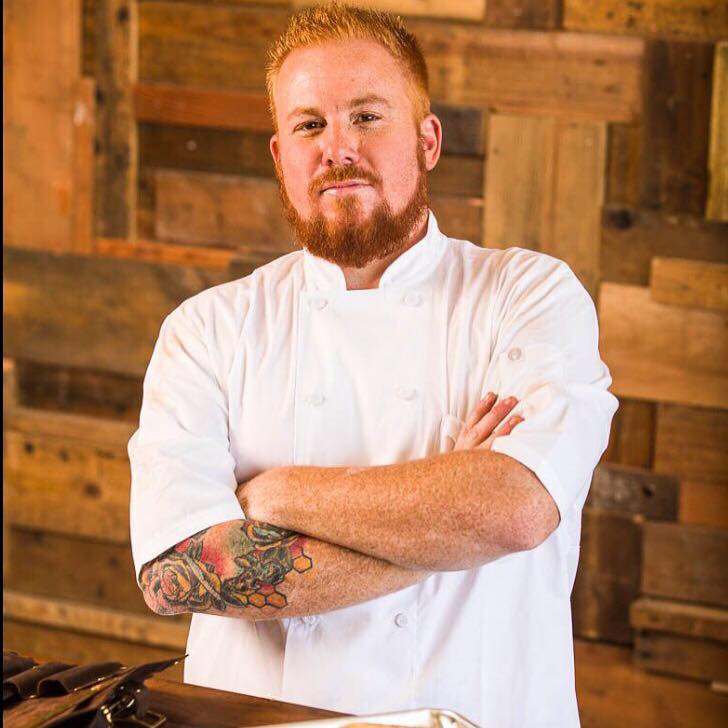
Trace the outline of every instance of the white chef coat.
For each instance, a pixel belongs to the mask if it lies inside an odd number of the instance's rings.
[[[211,288],[185,301],[165,319],[146,374],[140,424],[128,447],[132,466],[131,537],[136,570],[181,540],[207,527],[244,516],[235,496],[236,485],[271,467],[286,465],[360,466],[398,463],[451,450],[464,419],[487,390],[521,399],[514,411],[526,417],[512,434],[495,440],[493,450],[515,458],[533,471],[553,497],[562,518],[559,526],[537,549],[508,555],[478,568],[441,573],[391,595],[316,616],[256,622],[194,613],[188,640],[185,682],[357,714],[427,707],[449,708],[489,728],[579,726],[575,691],[570,599],[579,553],[581,511],[594,468],[605,448],[617,400],[607,389],[612,379],[598,352],[598,325],[591,298],[565,263],[547,255],[521,248],[487,249],[442,235],[431,212],[426,236],[388,266],[377,289],[347,290],[341,268],[300,249],[261,267],[245,278]]]

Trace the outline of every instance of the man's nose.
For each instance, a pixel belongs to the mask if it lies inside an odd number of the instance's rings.
[[[334,122],[327,125],[320,137],[322,144],[322,161],[325,166],[349,166],[359,162],[359,141],[354,130],[348,125]]]

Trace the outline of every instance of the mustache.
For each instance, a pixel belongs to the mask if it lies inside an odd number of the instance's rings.
[[[309,188],[309,195],[314,196],[324,188],[334,183],[339,183],[351,180],[360,180],[375,186],[381,184],[381,177],[363,169],[355,166],[350,166],[346,167],[335,167],[310,183]]]

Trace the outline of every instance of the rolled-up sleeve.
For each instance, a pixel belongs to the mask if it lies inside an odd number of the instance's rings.
[[[592,299],[568,266],[547,255],[529,259],[517,277],[500,318],[492,359],[499,395],[516,395],[519,401],[513,412],[526,418],[509,435],[496,438],[491,450],[513,457],[534,472],[551,495],[562,517],[574,506],[581,508],[587,495],[594,469],[607,446],[611,422],[618,406],[618,399],[607,390],[612,381],[608,367],[601,359],[598,348],[598,322]]]
[[[235,493],[237,485],[229,445],[227,399],[211,365],[210,354],[201,333],[180,307],[166,318],[161,328],[145,377],[139,427],[130,440],[128,450],[131,467],[130,527],[132,551],[137,580],[143,565],[186,538],[210,526],[244,517]]]

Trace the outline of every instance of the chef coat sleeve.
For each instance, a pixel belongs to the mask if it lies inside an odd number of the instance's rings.
[[[185,313],[184,304],[165,318],[145,376],[139,428],[129,441],[128,450],[131,468],[130,528],[132,551],[137,580],[143,565],[186,538],[210,526],[245,517],[235,494],[237,486],[228,434],[227,398],[213,369],[209,351],[194,318]]]
[[[567,265],[553,257],[522,250],[516,272],[512,273],[513,284],[505,287],[492,360],[495,366],[495,391],[502,397],[514,395],[520,400],[512,412],[525,418],[510,434],[494,439],[492,450],[512,457],[533,471],[552,496],[563,521],[570,508],[581,509],[588,493],[594,469],[607,446],[611,422],[619,401],[607,390],[612,381],[608,368],[601,359],[598,348],[598,321],[591,297]]]

